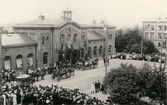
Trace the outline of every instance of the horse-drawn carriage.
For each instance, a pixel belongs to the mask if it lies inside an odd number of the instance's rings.
[[[33,77],[29,75],[25,74],[24,75],[20,75],[16,77],[16,80],[18,84],[22,87],[28,87],[32,85],[35,81]]]
[[[48,68],[45,67],[41,69],[39,68],[38,68],[35,70],[31,70],[29,69],[27,74],[29,74],[33,79],[34,77],[35,81],[38,81],[40,76],[42,81],[43,79],[44,81],[44,77],[46,73],[46,69]]]
[[[61,67],[55,67],[54,71],[53,72],[50,77],[51,80],[53,80],[57,78],[57,81],[59,81],[63,78],[71,78],[69,77],[74,76],[75,68],[74,67],[70,65],[70,67],[67,63],[67,65],[56,65]]]
[[[83,69],[81,70],[85,70],[94,69],[98,67],[98,61],[99,59],[92,60],[88,59],[82,59],[78,60],[78,62],[76,64],[76,68],[80,70]]]

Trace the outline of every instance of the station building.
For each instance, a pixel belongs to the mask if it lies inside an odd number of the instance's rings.
[[[2,34],[0,39],[2,40],[0,51],[1,49],[0,59],[3,61],[0,65],[2,69],[8,70],[11,69],[15,69],[20,72],[25,72],[29,68],[33,69],[46,67],[50,65],[54,65],[55,61],[61,61],[64,56],[72,62],[75,62],[76,59],[84,58],[87,52],[88,56],[92,59],[99,58],[104,58],[105,48],[105,40],[106,40],[104,28],[104,21],[99,22],[99,23],[94,20],[91,24],[79,24],[72,20],[72,11],[66,10],[68,11],[63,11],[63,16],[59,19],[46,19],[44,15],[39,15],[39,18],[37,19],[20,24],[16,24],[12,26],[15,34]],[[115,52],[115,30],[116,26],[108,25],[108,54],[111,55]],[[71,49],[69,48],[73,47],[72,53],[67,49]],[[66,55],[63,53],[66,52]]]

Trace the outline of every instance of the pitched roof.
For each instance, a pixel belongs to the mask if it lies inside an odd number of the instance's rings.
[[[90,27],[103,28],[104,26],[104,24],[98,23],[94,23],[96,24],[90,23],[92,24],[78,24],[82,27],[89,28]],[[116,26],[112,25],[108,25],[109,28],[116,28]]]
[[[14,27],[28,27],[26,26],[31,27],[51,27],[56,26],[60,24],[66,20],[60,19],[37,19],[35,20],[30,21],[23,23],[14,25]]]
[[[166,13],[163,13],[159,14],[150,18],[145,20],[146,21],[167,21],[167,14]]]
[[[88,40],[104,40],[105,38],[100,34],[94,31],[88,31],[88,35],[86,36],[88,36]]]
[[[20,34],[2,34],[2,46],[14,46],[29,45],[35,45],[36,43],[36,42],[26,35]]]

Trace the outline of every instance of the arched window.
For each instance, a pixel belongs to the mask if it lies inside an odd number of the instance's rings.
[[[109,45],[108,52],[111,52],[111,45]]]
[[[94,56],[98,55],[97,54],[97,47],[95,45],[94,50]]]
[[[11,57],[10,56],[6,56],[4,59],[4,66],[5,70],[10,70],[11,68]]]
[[[100,46],[99,51],[99,55],[103,54],[102,53],[102,46]]]
[[[45,52],[43,55],[43,64],[47,64],[48,62],[48,52]]]
[[[84,55],[84,49],[82,47],[81,52],[81,56],[83,59]]]
[[[49,36],[47,36],[46,39],[46,45],[49,45]]]
[[[44,45],[45,41],[45,37],[42,37],[42,45]]]
[[[22,56],[23,55],[17,55],[16,60],[16,68],[22,68],[23,67]]]
[[[68,43],[69,42],[71,38],[71,34],[68,34],[67,39]]]
[[[29,55],[28,53],[27,60],[27,66],[33,66],[33,54],[31,52]]]
[[[61,34],[60,39],[61,42],[65,41],[64,40],[64,34]]]
[[[81,38],[82,43],[85,39],[85,35],[82,35]]]
[[[91,57],[91,47],[89,47],[88,50],[88,56]]]
[[[161,47],[161,43],[159,41],[158,46]]]
[[[75,34],[73,38],[73,42],[76,43],[77,41],[77,34]]]

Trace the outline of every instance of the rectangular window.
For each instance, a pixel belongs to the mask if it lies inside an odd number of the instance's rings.
[[[166,39],[166,33],[164,33],[163,38],[164,39]]]
[[[160,25],[158,25],[158,30],[162,30],[162,26]]]
[[[151,39],[154,39],[154,33],[151,33]]]
[[[162,38],[161,33],[158,33],[158,39],[161,39]]]
[[[145,30],[148,30],[149,29],[148,25],[145,25]]]
[[[151,30],[154,30],[154,25],[151,25]]]
[[[149,32],[145,33],[145,39],[148,39],[149,38],[148,33]]]
[[[167,30],[167,25],[164,25],[164,30]]]

